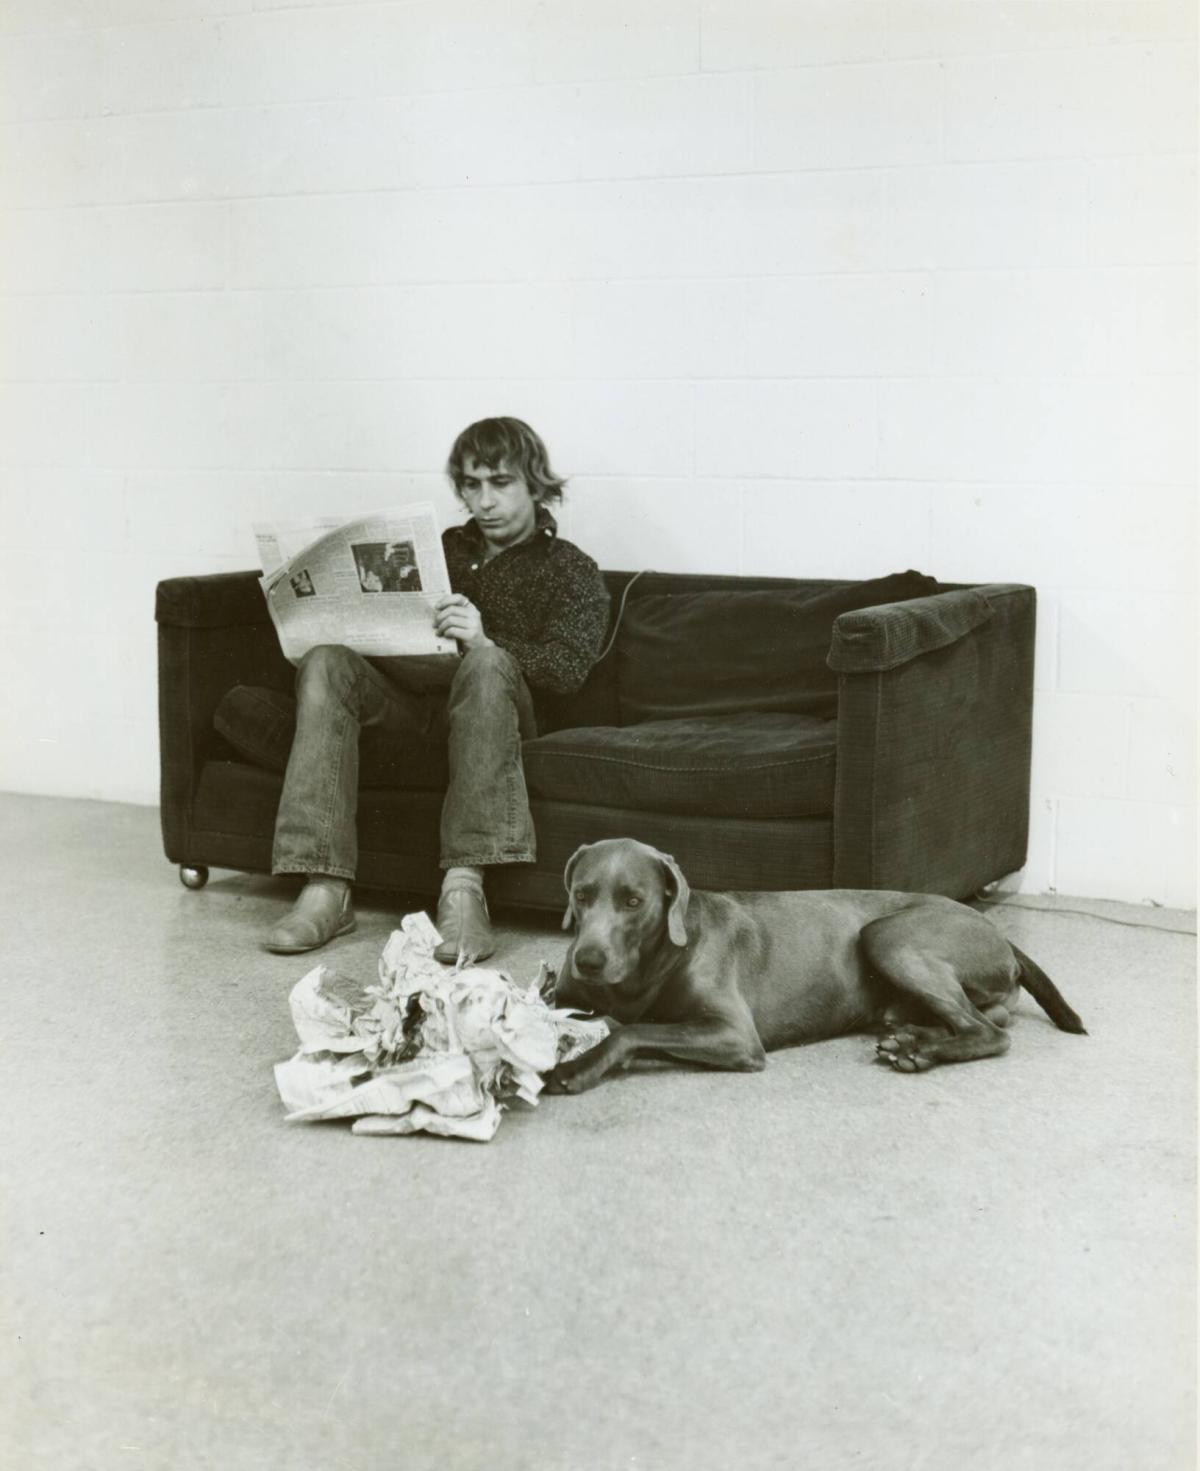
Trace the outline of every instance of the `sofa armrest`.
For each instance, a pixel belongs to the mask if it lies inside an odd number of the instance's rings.
[[[191,628],[242,627],[260,625],[272,626],[270,616],[259,582],[259,574],[249,571],[170,578],[159,583],[156,592],[156,620],[159,625]]]
[[[1028,839],[1036,594],[1032,587],[996,583],[839,618],[850,621],[849,634],[832,648],[829,662],[839,674],[837,771],[834,810],[834,885],[940,893],[959,899],[1024,864]]]
[[[283,657],[255,572],[169,579],[157,587],[159,736],[160,740],[160,812],[165,852],[173,862],[188,863],[195,857],[189,852],[194,794],[204,762],[225,749],[213,726],[213,713],[224,694],[238,683],[292,690],[295,670]]]
[[[946,646],[962,638],[992,618],[994,610],[988,597],[974,587],[841,614],[834,622],[832,641],[827,664],[838,673],[870,672],[892,669],[921,655]]]

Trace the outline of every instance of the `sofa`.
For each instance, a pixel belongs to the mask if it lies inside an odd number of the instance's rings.
[[[631,835],[674,855],[694,887],[705,889],[890,888],[965,897],[1023,865],[1027,848],[1036,591],[1021,584],[945,585],[913,571],[859,582],[606,571],[612,603],[608,648],[577,694],[541,700],[538,735],[523,745],[524,765],[538,841],[537,862],[494,869],[487,880],[492,904],[558,909],[563,903],[562,870],[578,844]],[[165,852],[189,888],[202,886],[210,866],[269,873],[274,821],[294,716],[293,670],[282,655],[254,572],[173,578],[157,586],[162,835]],[[426,897],[438,887],[438,819],[446,775],[444,753],[391,751],[369,730],[362,736],[359,885]]]

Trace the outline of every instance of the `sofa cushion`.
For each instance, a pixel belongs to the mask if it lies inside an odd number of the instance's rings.
[[[214,714],[214,727],[237,753],[252,763],[280,773],[286,770],[296,723],[296,702],[291,695],[266,687],[236,686],[223,697]],[[449,777],[445,746],[416,744],[407,749],[382,732],[369,728],[362,731],[360,742],[360,786],[402,788],[412,790],[443,790]]]
[[[850,611],[929,595],[937,591],[937,580],[912,570],[873,580],[848,583],[823,590],[729,590],[656,594],[632,598],[625,611],[618,642],[621,720],[623,724],[750,712],[797,713],[828,720],[836,713],[837,675],[826,665],[835,617]]]
[[[530,794],[544,799],[585,803],[593,806],[720,817],[804,817],[830,814],[833,806],[836,722],[795,715],[746,713],[731,716],[643,722],[632,726],[567,729],[524,743],[524,766]]]

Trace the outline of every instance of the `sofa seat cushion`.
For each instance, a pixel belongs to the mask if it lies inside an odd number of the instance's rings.
[[[524,743],[525,776],[531,794],[542,799],[585,803],[594,806],[718,817],[810,817],[830,814],[833,807],[836,721],[794,715],[746,714],[645,722],[632,726],[567,729]]]
[[[641,723],[637,726],[570,728],[523,743],[526,781],[532,796],[604,807],[726,817],[813,817],[832,813],[836,721],[788,714],[746,714]],[[255,765],[282,774],[286,767],[295,726],[295,701],[289,694],[261,687],[240,686],[228,692],[215,712],[214,725],[235,752]],[[360,787],[442,791],[449,777],[445,747],[416,747],[407,752],[381,733],[367,728],[360,742]]]

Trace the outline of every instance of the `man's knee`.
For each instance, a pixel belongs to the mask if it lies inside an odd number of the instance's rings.
[[[493,691],[500,688],[516,691],[521,681],[520,667],[511,653],[496,645],[485,645],[465,652],[456,671],[451,694],[460,696],[465,693],[486,689]]]
[[[357,656],[343,645],[320,645],[312,648],[302,657],[297,666],[296,689],[298,699],[303,702],[320,702],[343,694],[351,680],[353,664]]]

